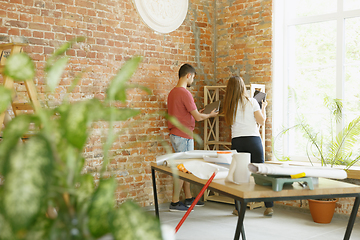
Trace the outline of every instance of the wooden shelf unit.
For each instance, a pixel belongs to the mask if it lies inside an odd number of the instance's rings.
[[[12,101],[11,106],[8,110],[12,110],[15,116],[24,112],[31,111],[35,111],[41,108],[41,105],[38,99],[36,88],[34,83],[32,79],[27,80],[23,81],[17,81],[17,83],[25,85],[28,98],[28,102],[17,102],[17,93],[14,87],[14,80],[10,77],[3,74],[4,68],[6,61],[7,56],[18,53],[22,52],[23,47],[27,44],[19,43],[7,43],[5,44],[0,44],[0,73],[3,77],[3,85],[9,89],[13,92],[12,97]],[[3,124],[5,124],[12,119],[11,118],[7,110],[0,114],[0,126],[2,130]],[[9,55],[8,54],[9,50],[10,51]]]

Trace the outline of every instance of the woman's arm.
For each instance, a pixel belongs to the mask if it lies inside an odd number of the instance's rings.
[[[263,100],[262,105],[262,106],[261,110],[255,111],[254,114],[256,122],[260,125],[264,125],[266,120],[266,108],[267,104],[266,100],[265,103]]]

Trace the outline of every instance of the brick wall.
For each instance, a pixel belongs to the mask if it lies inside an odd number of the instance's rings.
[[[35,60],[37,71],[35,82],[42,99],[48,101],[50,106],[60,102],[75,75],[85,71],[79,85],[69,97],[73,101],[95,97],[102,99],[106,88],[111,78],[127,59],[135,55],[143,55],[143,61],[131,81],[148,87],[154,91],[150,96],[138,90],[129,91],[127,105],[142,110],[142,116],[166,110],[166,100],[168,92],[176,85],[178,78],[178,69],[184,63],[189,63],[196,67],[198,73],[195,85],[192,89],[198,107],[202,107],[202,92],[204,81],[214,81],[214,2],[206,0],[190,0],[188,14],[183,24],[174,32],[167,34],[156,33],[145,25],[138,14],[132,0],[0,0],[0,43],[15,42],[24,42],[29,44],[24,50]],[[167,123],[161,116],[155,116],[143,123],[130,121],[116,125],[117,130],[122,131],[115,143],[111,152],[113,159],[109,168],[120,182],[116,200],[122,201],[126,198],[131,198],[143,205],[149,205],[153,202],[151,178],[149,164],[155,161],[155,157],[165,153],[160,141],[168,139]],[[43,69],[46,58],[58,47],[75,36],[86,36],[87,40],[67,52],[71,59],[54,97],[47,97],[44,93],[44,74]],[[107,126],[101,123],[96,125],[85,151],[86,171],[93,172],[95,179],[102,161],[101,139]],[[172,186],[170,177],[160,176],[161,189],[160,202],[168,202],[171,196]],[[196,132],[201,132],[201,124],[198,123]],[[21,91],[23,87],[19,86],[17,90]]]
[[[272,83],[271,85],[272,75],[272,0],[218,0],[216,6],[217,16],[216,29],[216,43],[217,47],[215,63],[216,67],[217,84],[222,85],[226,85],[230,76],[238,75],[242,77],[246,84],[254,83],[266,85],[267,99],[268,103],[267,112],[265,150],[266,160],[271,160],[271,126],[272,120],[271,113]],[[226,141],[230,141],[230,133],[229,128],[223,122],[221,131]]]

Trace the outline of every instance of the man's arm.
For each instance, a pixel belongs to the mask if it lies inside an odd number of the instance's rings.
[[[202,121],[211,117],[216,117],[218,114],[218,112],[216,112],[216,108],[214,108],[214,109],[211,113],[207,114],[201,113],[196,109],[190,112],[192,116],[193,116],[196,121]]]

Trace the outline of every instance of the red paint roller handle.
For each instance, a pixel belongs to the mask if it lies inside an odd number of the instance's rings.
[[[216,174],[216,172],[214,172],[202,189],[195,199],[192,204],[187,211],[178,224],[175,229],[175,233],[177,233],[177,232],[190,213],[199,200],[203,194],[214,178]]]

